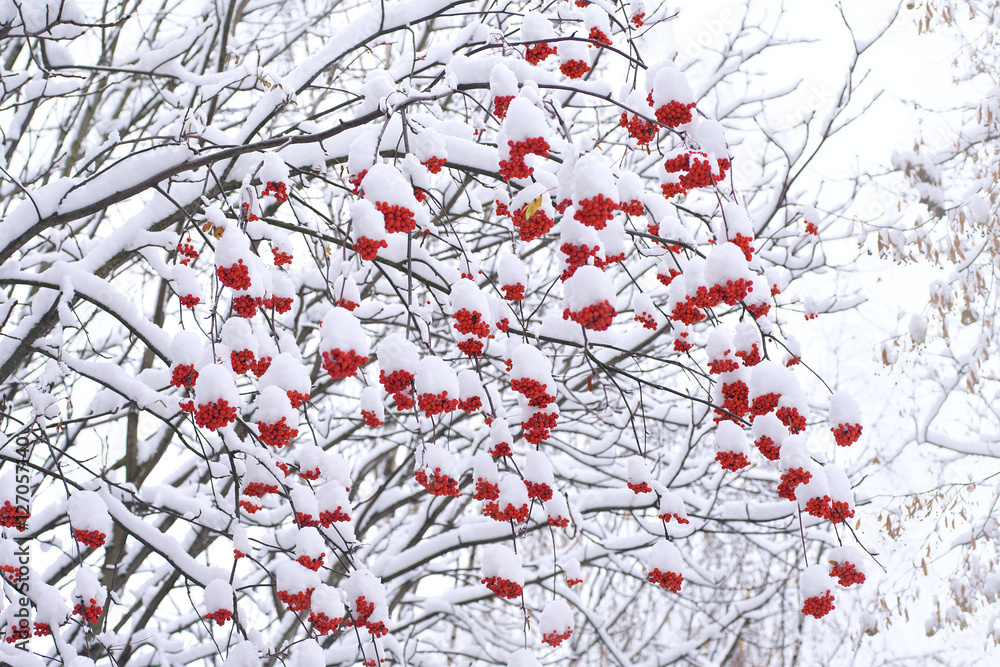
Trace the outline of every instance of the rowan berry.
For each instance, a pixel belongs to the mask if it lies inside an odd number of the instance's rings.
[[[198,404],[195,414],[195,422],[198,427],[207,428],[211,431],[224,427],[235,421],[237,415],[237,411],[235,407],[230,406],[226,399],[219,399],[219,400],[203,404]]]
[[[561,64],[559,69],[564,75],[571,79],[578,79],[584,76],[591,68],[585,61],[581,60],[571,59]]]
[[[220,609],[213,612],[206,613],[203,618],[215,621],[218,626],[223,626],[228,621],[232,619],[232,612],[225,609]]]
[[[512,581],[495,576],[483,578],[481,581],[491,591],[499,597],[507,599],[514,599],[522,596],[522,587],[518,584]]]
[[[557,48],[543,42],[538,44],[531,45],[526,48],[525,59],[530,65],[536,65],[545,60],[550,56],[557,53]]]
[[[411,231],[415,228],[416,224],[414,213],[404,206],[396,205],[391,205],[385,202],[376,202],[375,207],[384,215],[385,227],[386,231],[392,233],[401,232],[405,233]]]
[[[322,367],[332,379],[342,379],[356,376],[359,368],[368,362],[369,357],[359,355],[352,349],[346,352],[338,348],[331,350],[322,352],[323,363]]]
[[[684,579],[682,575],[674,572],[661,572],[658,568],[654,568],[647,576],[648,581],[658,585],[664,589],[675,593],[679,593]]]
[[[219,279],[222,284],[232,289],[239,291],[243,291],[249,289],[251,285],[251,280],[248,266],[244,264],[243,260],[239,259],[237,263],[227,267],[218,267],[216,272]]]
[[[824,595],[807,598],[804,602],[801,613],[813,616],[818,619],[826,615],[836,607],[833,605],[834,599],[828,589]]]

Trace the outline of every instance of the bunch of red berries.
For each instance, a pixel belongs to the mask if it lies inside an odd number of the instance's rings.
[[[652,489],[647,482],[644,481],[639,483],[627,482],[628,488],[638,495],[638,494],[651,493]]]
[[[278,422],[270,424],[260,421],[256,422],[260,433],[260,440],[266,445],[272,446],[278,449],[290,445],[291,440],[297,436],[299,432],[298,429],[290,427],[286,422],[286,417],[282,416]]]
[[[515,97],[515,95],[508,95],[504,96],[495,96],[493,100],[493,113],[496,117],[501,119],[505,118],[510,103]]]
[[[424,470],[419,470],[415,472],[415,478],[419,484],[427,490],[432,496],[446,496],[461,497],[461,492],[456,480],[447,475],[442,473],[440,468],[435,468],[430,478]]]
[[[550,56],[557,53],[557,48],[543,42],[538,44],[531,45],[526,48],[525,59],[530,65],[536,65],[545,60]]]
[[[569,638],[572,633],[572,629],[569,628],[563,633],[554,632],[543,634],[542,642],[548,644],[553,647],[557,647],[565,640]]]
[[[277,485],[260,482],[252,482],[245,485],[242,490],[242,495],[259,498],[269,494],[275,494],[279,492],[279,489]]]
[[[691,325],[703,320],[707,317],[702,310],[689,295],[684,302],[676,302],[670,314],[670,320],[679,321],[684,324]]]
[[[657,516],[666,523],[670,523],[673,518],[678,524],[689,524],[690,520],[676,513],[664,513]]]
[[[526,421],[521,422],[524,437],[529,443],[537,445],[550,436],[550,430],[556,427],[558,415],[554,413],[543,413],[539,412],[534,414]]]
[[[560,71],[566,76],[571,79],[578,79],[584,76],[591,68],[584,60],[570,59],[560,65]]]
[[[362,410],[361,413],[362,417],[369,428],[377,428],[385,424],[380,418],[372,411]]]
[[[521,394],[528,400],[531,407],[544,408],[556,400],[555,396],[547,394],[547,384],[543,384],[532,378],[516,378],[511,381],[512,389],[516,392]]]
[[[311,605],[311,598],[314,588],[308,588],[304,591],[290,593],[286,590],[282,590],[277,593],[279,600],[283,602],[290,611],[304,611],[309,609]]]
[[[374,260],[380,248],[387,248],[388,244],[386,240],[374,240],[367,237],[361,237],[353,243],[352,248],[361,256],[363,260],[370,261]]]
[[[232,611],[224,609],[220,609],[213,612],[206,613],[203,618],[215,621],[218,626],[222,626],[227,622],[232,619]]]
[[[447,391],[444,391],[439,394],[432,394],[428,392],[421,394],[417,397],[418,405],[419,409],[423,411],[427,417],[429,417],[448,412],[454,412],[458,407],[458,400],[449,397]]]
[[[753,343],[749,350],[738,350],[733,354],[740,358],[745,367],[752,367],[763,361],[757,343]]]
[[[248,295],[240,295],[232,299],[232,308],[234,313],[239,317],[248,319],[254,317],[258,308],[262,305],[262,299],[259,297],[255,297]]]
[[[251,281],[248,266],[244,264],[241,258],[237,263],[227,267],[217,267],[217,274],[221,283],[226,286],[238,291],[247,290],[251,285]]]
[[[334,511],[324,510],[320,511],[320,522],[323,527],[329,528],[331,524],[341,522],[348,522],[351,520],[349,514],[343,511],[343,507],[338,505],[338,506]]]
[[[315,612],[311,611],[308,618],[309,622],[313,624],[314,628],[319,634],[323,635],[337,631],[338,627],[343,620],[343,617],[336,617],[332,619],[323,612]]]
[[[678,338],[673,341],[673,350],[679,353],[685,353],[692,349],[693,345],[688,339],[689,333],[685,331],[680,333]]]
[[[420,163],[428,169],[431,174],[436,174],[440,172],[443,166],[447,163],[446,159],[433,156]]]
[[[779,419],[789,430],[793,434],[797,434],[805,430],[806,426],[806,421],[805,417],[801,415],[795,407],[780,407],[775,414]]]
[[[294,390],[285,391],[290,401],[292,409],[300,407],[303,403],[309,399],[309,394],[304,394]],[[256,374],[259,376],[263,374],[258,365],[258,371]],[[271,358],[267,358],[269,362]]]
[[[548,525],[552,527],[563,528],[568,527],[569,523],[569,518],[558,515],[554,517],[548,514],[547,519]]]
[[[848,587],[854,584],[863,584],[866,580],[866,576],[857,570],[855,565],[849,562],[834,565],[830,572],[830,576],[838,578],[838,583],[843,586]]]
[[[636,198],[628,201],[624,201],[619,204],[619,209],[631,216],[642,216],[645,212],[645,208],[642,202]]]
[[[291,309],[294,299],[293,297],[289,297],[267,296],[263,301],[263,306],[267,309],[273,310],[276,314],[283,314],[289,312]]]
[[[242,374],[256,368],[256,362],[254,353],[248,349],[242,350],[232,350],[230,354],[231,364],[234,372],[238,374]]]
[[[577,245],[566,242],[558,249],[565,257],[566,268],[561,275],[561,280],[564,282],[574,275],[576,269],[587,264],[591,258],[595,258],[600,249],[600,246],[589,247],[587,244]]]
[[[292,263],[293,258],[292,254],[284,252],[277,247],[272,247],[271,250],[275,266],[280,266]]]
[[[661,273],[657,273],[657,279],[665,286],[669,286],[672,282],[677,276],[681,275],[681,271],[677,269],[672,268],[665,274]]]
[[[552,500],[553,492],[549,484],[543,483],[533,482],[525,479],[524,481],[529,499],[538,499],[544,501]]]
[[[89,599],[90,605],[84,605],[82,602],[75,605],[72,613],[81,615],[88,623],[94,623],[99,620],[103,611],[102,605],[98,604],[96,599],[93,598]]]
[[[172,368],[170,385],[175,387],[192,388],[198,376],[198,372],[194,368],[194,364],[178,364]]]
[[[415,228],[416,224],[414,213],[404,206],[395,205],[391,205],[385,202],[376,202],[375,206],[384,216],[385,226],[386,232],[410,232]]]
[[[179,301],[181,306],[189,309],[193,309],[200,301],[200,297],[189,294],[179,296]]]
[[[491,500],[496,501],[499,497],[499,488],[497,484],[484,479],[478,476],[476,483],[473,498],[475,500]]]
[[[721,451],[716,453],[715,459],[718,461],[723,469],[735,472],[750,465],[749,461],[745,454],[741,452],[729,452]]]
[[[512,457],[513,453],[509,443],[498,443],[489,450],[489,454],[495,459],[498,459],[502,457]]]
[[[675,593],[679,593],[683,582],[683,575],[672,572],[661,572],[658,568],[654,568],[647,576],[648,581],[658,585],[664,589]]]
[[[773,439],[766,435],[761,435],[754,443],[762,455],[767,459],[771,461],[777,461],[780,456],[780,449],[775,443]]]
[[[645,12],[638,12],[632,16],[630,20],[637,29],[643,27],[646,14]]]
[[[658,327],[656,320],[651,314],[644,312],[634,315],[634,321],[641,323],[644,328],[655,331]]]
[[[356,175],[349,176],[349,182],[353,188],[352,193],[356,195],[361,194],[361,184],[368,172],[368,170],[364,169]]]
[[[728,383],[723,383],[721,391],[723,398],[723,409],[741,418],[750,410],[748,397],[749,393],[748,387],[744,381],[738,379]],[[733,419],[728,415],[722,413],[722,419]]]
[[[91,548],[99,548],[105,544],[107,535],[99,530],[93,530],[73,529],[73,534],[77,541]]]
[[[612,40],[599,28],[595,26],[591,28],[588,35],[589,39],[608,46],[612,46]],[[594,45],[590,45],[592,48]]]
[[[338,348],[331,350],[322,352],[323,363],[322,367],[332,379],[342,379],[356,376],[359,368],[368,362],[369,357],[359,355],[352,349],[348,351],[344,351]]]
[[[816,224],[811,222],[806,222],[806,233],[813,235],[818,235],[818,228]]]
[[[591,198],[585,199],[579,202],[579,208],[574,214],[574,219],[585,225],[592,227],[598,230],[604,229],[607,222],[613,218],[615,212],[618,208],[618,203],[600,193]]]
[[[509,502],[502,510],[497,502],[486,502],[483,507],[483,515],[495,520],[496,521],[513,521],[516,523],[522,523],[528,520],[529,514],[529,508],[527,504],[523,504],[519,507]]]
[[[178,254],[184,257],[180,262],[181,264],[186,266],[189,265],[192,260],[197,258],[199,254],[190,242],[192,238],[188,237],[185,241],[178,243],[177,248]]]
[[[609,301],[605,300],[602,302],[588,306],[578,311],[572,311],[568,309],[564,309],[563,316],[564,320],[570,319],[576,322],[585,328],[595,331],[605,331],[610,327],[614,317],[617,313]]]
[[[799,485],[807,483],[812,477],[812,473],[800,467],[789,469],[781,475],[777,491],[779,497],[789,500],[796,500],[796,489]]]
[[[314,559],[307,555],[302,555],[297,558],[296,561],[304,567],[313,571],[318,571],[321,566],[322,568],[325,553]]]
[[[520,301],[524,299],[525,295],[525,286],[519,282],[515,284],[509,284],[501,286],[503,293],[503,298],[508,301]]]
[[[708,365],[710,374],[719,374],[736,370],[739,368],[739,364],[734,360],[724,357],[720,359],[713,359],[708,362]],[[729,349],[725,352],[728,353]]]
[[[862,433],[862,426],[859,424],[840,424],[835,428],[830,428],[838,446],[850,446],[859,439]]]
[[[547,158],[550,147],[549,143],[542,137],[533,137],[516,142],[508,139],[509,159],[499,161],[499,173],[504,180],[510,180],[514,178],[529,178],[533,172],[533,168],[526,165],[524,158],[529,154],[534,154]]]
[[[828,589],[823,596],[814,596],[806,599],[800,613],[811,615],[818,619],[826,615],[835,608],[834,603],[834,598]]]
[[[219,399],[219,400],[197,405],[195,412],[195,422],[198,427],[207,428],[211,431],[227,426],[236,420],[237,414],[236,408],[229,405],[227,399]]]
[[[751,405],[750,412],[753,418],[767,414],[773,411],[777,408],[780,398],[780,394],[769,392],[755,397]]]
[[[490,332],[490,327],[483,314],[476,311],[470,311],[463,307],[452,315],[455,321],[453,328],[461,334],[470,334],[482,338],[489,336]]]
[[[522,586],[512,581],[495,576],[483,578],[481,581],[491,591],[499,597],[507,599],[514,599],[522,596]]]
[[[657,108],[655,112],[655,116],[660,123],[669,127],[675,128],[681,125],[692,121],[692,110],[695,106],[695,103],[684,104],[677,101],[672,101]],[[646,98],[651,106],[653,105],[652,92]]]
[[[264,189],[261,194],[264,196],[273,195],[278,202],[281,203],[288,200],[287,185],[281,181],[277,182],[269,181],[266,184]]]
[[[731,280],[727,280],[725,285],[718,284],[714,286],[709,290],[713,298],[717,303],[721,302],[731,306],[735,305],[745,298],[749,292],[753,289],[752,283],[744,278],[741,278],[735,281]]]

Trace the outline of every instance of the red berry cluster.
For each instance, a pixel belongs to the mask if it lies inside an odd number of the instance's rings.
[[[591,68],[585,61],[581,60],[571,59],[561,64],[559,69],[564,75],[571,79],[578,79],[585,75]]]
[[[557,414],[553,413],[535,413],[526,421],[521,422],[524,437],[529,443],[537,445],[541,442],[549,437],[551,429],[556,427],[557,423]]]
[[[474,338],[470,338],[461,341],[457,343],[457,347],[462,353],[471,358],[477,358],[482,356],[484,348],[483,342]]]
[[[34,622],[34,635],[39,637],[44,636],[51,636],[51,630],[50,626],[46,623]]]
[[[265,186],[264,190],[262,191],[261,196],[273,195],[278,202],[281,203],[288,200],[287,185],[281,181],[276,182],[268,181]]]
[[[789,500],[796,500],[796,488],[800,485],[806,483],[812,478],[812,474],[800,467],[796,468],[791,468],[781,475],[779,484],[777,490],[779,497]]]
[[[747,296],[747,294],[753,289],[752,282],[740,277],[737,281],[727,280],[725,285],[718,284],[713,286],[709,291],[713,300],[717,303],[721,302],[727,305],[734,306]]]
[[[415,472],[415,477],[418,483],[428,491],[432,496],[446,496],[461,497],[461,492],[456,480],[447,475],[442,473],[440,468],[435,468],[430,478],[423,469]]]
[[[266,309],[270,309],[279,314],[290,312],[294,299],[293,297],[288,297],[268,296],[263,300],[263,305]]]
[[[806,233],[813,235],[818,235],[818,229],[817,225],[811,222],[806,222]]]
[[[280,266],[292,263],[293,258],[292,254],[281,251],[278,247],[272,246],[271,250],[275,266]]]
[[[793,434],[797,434],[805,430],[806,426],[806,419],[798,412],[797,408],[791,407],[782,407],[777,410],[775,414],[779,419],[789,430]]]
[[[499,497],[499,488],[497,484],[490,482],[479,477],[476,482],[473,498],[475,500],[497,500]]]
[[[689,296],[682,302],[676,302],[670,316],[670,320],[679,321],[688,325],[694,324],[705,319],[706,315],[696,304],[695,300]]]
[[[229,405],[227,400],[223,399],[203,404],[198,404],[195,414],[195,422],[198,427],[207,428],[211,431],[224,427],[235,421],[237,414],[236,408]]]
[[[692,349],[693,345],[688,339],[688,332],[681,332],[678,337],[673,342],[673,350],[682,354],[687,352]]]
[[[309,622],[313,624],[315,630],[321,635],[323,635],[337,631],[338,627],[343,620],[343,617],[336,617],[332,619],[322,612],[315,612],[311,611],[308,618]]]
[[[522,587],[512,581],[495,576],[482,579],[481,583],[485,584],[488,589],[501,598],[510,599],[519,598],[522,594]]]
[[[458,407],[458,400],[449,398],[447,390],[439,394],[433,394],[425,392],[417,397],[419,409],[423,411],[428,418],[442,413],[455,411]]]
[[[227,622],[232,619],[232,611],[224,609],[220,609],[213,612],[206,613],[203,618],[215,621],[218,626],[222,626]]]
[[[588,306],[578,311],[570,311],[568,308],[563,311],[563,320],[571,319],[585,328],[595,331],[605,331],[610,327],[614,317],[617,314],[613,306],[606,300],[599,303]]]
[[[433,174],[438,174],[448,161],[446,159],[433,156],[420,163],[428,169],[428,171]]]
[[[547,384],[543,384],[532,378],[516,378],[511,381],[512,389],[527,398],[531,407],[544,408],[555,401],[557,397],[547,394]]]
[[[818,619],[826,615],[836,607],[833,605],[834,599],[829,590],[822,596],[815,596],[806,599],[800,613],[811,615]]]
[[[322,367],[332,379],[343,379],[349,377],[354,377],[360,367],[368,362],[369,357],[359,355],[352,349],[346,352],[338,348],[328,351],[322,353],[323,362]]]
[[[367,426],[371,428],[377,428],[383,425],[384,421],[380,420],[375,413],[367,410],[362,410],[361,414]]]
[[[738,350],[733,354],[740,358],[745,367],[752,367],[763,361],[757,343],[753,343],[749,350]]]
[[[317,467],[310,470],[300,469],[298,473],[300,479],[312,481],[318,480],[322,473],[321,469]]]
[[[513,521],[517,523],[524,523],[529,517],[529,507],[526,503],[518,507],[509,502],[502,511],[497,502],[486,502],[483,507],[483,515],[498,521]]]
[[[189,309],[193,309],[200,301],[200,297],[195,296],[190,294],[188,295],[182,295],[178,298],[181,306]]]
[[[756,320],[765,317],[770,310],[770,304],[765,302],[754,304],[746,305],[747,310]]]
[[[586,244],[577,245],[566,242],[558,249],[565,257],[565,261],[567,268],[562,272],[561,280],[565,281],[574,274],[577,268],[587,265],[590,258],[595,258],[596,265],[596,254],[600,251],[600,246],[595,246],[592,248]]]
[[[279,600],[283,602],[290,611],[304,611],[309,609],[311,605],[311,598],[314,588],[309,588],[303,591],[293,593],[283,590],[277,593]]]
[[[493,114],[498,118],[502,119],[506,117],[507,111],[510,103],[515,97],[515,95],[507,95],[505,96],[495,96],[493,99]]]
[[[499,443],[489,450],[490,455],[495,459],[498,459],[502,457],[512,457],[513,453],[509,443]]]
[[[547,518],[548,525],[551,527],[562,528],[568,527],[569,523],[569,518],[560,515],[555,517],[548,515]]]
[[[736,234],[733,238],[729,239],[729,242],[734,244],[742,250],[746,259],[748,262],[752,260],[754,249],[752,245],[753,239],[750,237],[740,234]]]
[[[645,212],[645,208],[642,202],[636,198],[628,201],[624,201],[619,204],[619,209],[631,216],[642,216]]]
[[[805,509],[807,513],[818,518],[822,518],[827,519],[836,524],[842,523],[845,519],[853,517],[855,513],[846,502],[840,501],[834,501],[827,495],[810,498],[807,502]]]
[[[777,408],[780,398],[780,394],[774,393],[767,393],[757,396],[753,401],[750,410],[752,417],[762,416],[769,413]]]
[[[510,157],[506,160],[499,160],[499,173],[504,180],[509,180],[513,178],[529,178],[533,172],[533,168],[526,165],[524,158],[529,154],[535,154],[547,158],[550,147],[549,143],[542,137],[534,137],[516,142],[508,140],[509,153]]]
[[[369,170],[365,169],[356,175],[349,176],[349,182],[353,187],[353,194],[358,194],[363,192],[361,189],[361,184]]]
[[[669,286],[674,279],[678,276],[682,274],[680,270],[672,268],[670,268],[667,274],[657,273],[657,279],[665,286]]]
[[[459,400],[458,408],[468,414],[475,412],[483,407],[481,396],[473,396],[466,399]]]
[[[739,363],[734,360],[725,357],[720,359],[711,359],[708,364],[710,374],[719,374],[737,370],[739,367]],[[727,355],[730,351],[726,350]]]
[[[194,364],[179,364],[173,367],[172,371],[170,385],[176,387],[192,388],[198,376],[198,372],[194,368]]]
[[[840,424],[835,428],[830,428],[838,446],[850,446],[859,439],[862,433],[862,426],[859,424]]]
[[[84,605],[82,602],[75,605],[72,613],[80,615],[89,623],[94,623],[98,621],[103,611],[103,607],[97,603],[97,599],[91,598],[89,601],[90,605]]]
[[[655,111],[655,115],[658,121],[664,125],[675,128],[681,125],[692,121],[692,109],[695,107],[695,103],[684,104],[677,101],[672,101],[667,104],[662,105]],[[652,92],[646,97],[650,105],[653,105]]]
[[[600,193],[591,198],[585,199],[579,202],[579,208],[574,214],[574,219],[585,225],[598,230],[604,229],[607,222],[613,218],[615,212],[618,208],[618,203]]]
[[[279,492],[278,486],[261,482],[251,482],[243,487],[242,491],[242,495],[250,497],[255,497],[259,498],[269,494],[275,494]]]
[[[370,261],[374,260],[377,255],[379,248],[388,248],[388,243],[384,240],[380,240],[376,241],[367,237],[363,236],[353,243],[352,248],[360,255],[363,260]]]
[[[292,428],[286,423],[286,417],[283,416],[278,422],[270,424],[258,421],[257,425],[260,432],[260,440],[266,445],[272,446],[279,449],[290,445],[291,440],[297,436],[299,432],[298,429]]]
[[[777,461],[780,456],[780,449],[770,437],[762,434],[754,443],[762,455],[767,459],[771,461]]]
[[[238,374],[243,374],[256,368],[256,362],[254,353],[248,349],[236,350],[231,351],[230,358],[233,371]]]
[[[514,284],[507,284],[502,286],[501,288],[503,292],[503,298],[508,301],[514,301],[514,302],[523,300],[525,296],[525,285],[519,282]]]
[[[545,483],[540,483],[524,480],[524,481],[529,499],[538,499],[544,501],[552,500],[553,492],[550,486]]]
[[[545,60],[550,56],[557,53],[557,47],[550,46],[548,43],[541,43],[526,47],[525,60],[532,65],[536,65]]]
[[[566,209],[572,204],[572,200],[568,198],[562,200],[555,205],[556,210],[560,215],[565,213]]]
[[[300,556],[296,559],[299,564],[313,571],[318,571],[323,564],[325,553],[322,553],[319,557],[314,559],[307,555]]]
[[[639,145],[646,145],[656,138],[657,132],[657,128],[655,124],[634,114],[630,118],[628,113],[623,112],[620,117],[620,126],[626,129],[630,137],[634,138]]]
[[[550,231],[555,224],[553,219],[543,210],[537,210],[529,220],[526,216],[523,208],[514,212],[511,217],[513,225],[518,232],[519,238],[525,242],[529,242],[544,235]]]
[[[735,472],[750,465],[749,461],[745,454],[741,452],[729,452],[721,451],[716,453],[715,459],[718,461],[723,469]]]
[[[385,226],[386,232],[409,232],[413,230],[416,225],[414,213],[404,206],[393,205],[383,202],[376,202],[375,206],[384,216]]]
[[[309,394],[304,394],[294,390],[289,390],[285,392],[289,399],[292,408],[298,408],[309,399]],[[258,376],[263,375],[263,371],[261,371],[259,361],[257,374]],[[269,357],[260,360],[267,359],[268,365],[270,362],[270,357]]]
[[[232,299],[232,308],[234,313],[239,317],[248,319],[254,317],[258,308],[262,305],[262,299],[258,297],[254,297],[247,295],[240,295]]]
[[[88,547],[96,549],[104,545],[106,540],[107,535],[99,530],[93,530],[73,529],[73,533],[76,540]]]
[[[567,585],[571,588],[576,585],[581,583],[584,581],[581,579],[575,579],[567,578]]]
[[[351,520],[349,514],[343,511],[343,507],[338,505],[336,509],[332,511],[326,510],[322,510],[320,514],[320,522],[323,527],[328,528],[334,523],[343,522],[348,522]]]
[[[589,39],[611,47],[613,42],[601,29],[595,26],[591,28],[588,35]],[[591,44],[590,47],[595,46]]]
[[[349,626],[363,627],[367,628],[369,633],[377,637],[387,635],[388,631],[383,622],[379,621],[374,623],[370,622],[370,616],[375,612],[375,604],[367,601],[365,596],[362,595],[357,598],[355,602],[354,618],[345,620],[345,625]]]
[[[8,629],[8,634],[5,640],[8,644],[13,644],[29,638],[30,634],[30,631],[26,629],[22,629],[19,627],[13,626]]]
[[[281,471],[286,479],[290,474],[290,467],[284,462],[279,460],[274,462],[276,467]]]
[[[665,183],[661,185],[661,190],[664,197],[669,199],[674,196],[685,194],[688,188],[684,188],[680,183]]]
[[[627,487],[631,490],[636,494],[652,493],[652,489],[647,482],[641,482],[637,484],[631,482],[627,482]]]
[[[679,593],[683,582],[683,576],[677,573],[669,572],[663,573],[658,568],[654,568],[647,576],[648,581],[658,585],[667,590],[675,593]]]
[[[830,576],[838,579],[838,583],[843,586],[848,587],[854,584],[863,584],[866,580],[866,576],[857,570],[854,564],[848,562],[834,565],[830,572]]]
[[[192,260],[197,258],[200,255],[190,243],[191,239],[189,236],[184,243],[184,241],[178,243],[177,248],[178,254],[184,257],[180,262],[181,264],[186,266],[189,265]]]
[[[542,642],[548,644],[553,647],[558,647],[562,642],[570,637],[573,629],[567,628],[565,632],[561,633],[554,632],[543,634]]]
[[[299,528],[310,527],[316,527],[320,525],[319,520],[315,519],[312,515],[301,512],[295,512],[295,520]]]
[[[645,12],[638,12],[632,16],[630,20],[637,29],[643,27],[646,14]]]
[[[452,315],[455,321],[453,328],[461,334],[471,334],[481,338],[489,337],[490,327],[485,317],[477,311],[470,311],[463,307]]]
[[[644,312],[635,315],[634,321],[641,323],[644,328],[655,331],[658,327],[655,318],[651,314]]]
[[[15,566],[11,565],[4,565],[0,567],[0,572],[4,573],[11,580],[17,582],[20,578],[20,573],[19,569]]]
[[[217,274],[222,284],[235,290],[247,290],[251,285],[251,281],[248,266],[244,264],[241,258],[238,263],[227,267],[217,267]]]
[[[666,523],[670,523],[671,519],[675,520],[679,524],[689,524],[690,520],[675,513],[672,514],[668,513],[664,513],[657,516]]]
[[[788,359],[785,363],[786,367],[790,367],[796,365],[797,365],[801,362],[801,358],[796,356],[792,356],[792,357]]]
[[[742,418],[750,410],[748,399],[749,389],[745,382],[741,380],[736,380],[729,383],[724,383],[721,390],[723,397],[723,403],[722,408],[736,416]],[[725,413],[716,410],[717,416],[715,420],[717,422],[724,420],[737,421]]]

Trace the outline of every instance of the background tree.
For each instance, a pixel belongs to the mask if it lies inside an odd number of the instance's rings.
[[[828,610],[873,562],[855,542],[852,485],[869,462],[851,449],[863,421],[853,401],[812,375],[783,325],[858,303],[857,295],[797,293],[805,276],[846,267],[828,257],[850,234],[839,216],[847,202],[816,208],[815,158],[851,117],[862,57],[877,34],[851,39],[842,88],[806,103],[822,112],[802,114],[785,96],[796,86],[753,69],[790,44],[778,17],[751,9],[722,25],[702,24],[645,3],[257,2],[95,5],[49,0],[39,5],[0,3],[5,180],[0,183],[4,394],[6,537],[0,548],[9,600],[18,584],[15,539],[41,543],[28,578],[36,652],[68,662],[79,654],[104,664],[379,664],[534,664],[533,660],[603,664],[661,664],[682,660],[785,664],[800,660]],[[670,48],[686,37],[715,46],[692,60]],[[32,471],[30,519],[16,496],[21,469]],[[13,603],[3,610],[9,642],[23,647]],[[38,665],[29,654],[3,644],[4,661]]]

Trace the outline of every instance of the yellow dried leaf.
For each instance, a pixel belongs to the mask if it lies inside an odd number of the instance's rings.
[[[545,195],[541,195],[534,200],[526,205],[523,210],[524,215],[526,220],[530,220],[537,211],[538,211],[542,204],[542,197]]]
[[[212,224],[211,222],[207,222],[203,224],[201,228],[203,232],[209,232],[212,228]]]

